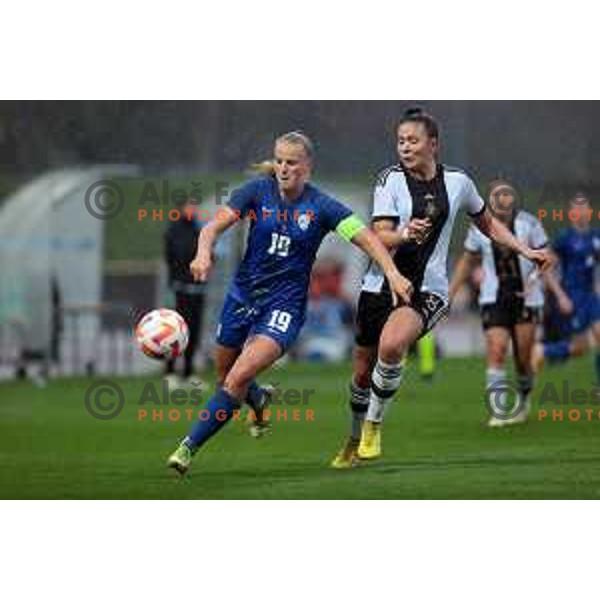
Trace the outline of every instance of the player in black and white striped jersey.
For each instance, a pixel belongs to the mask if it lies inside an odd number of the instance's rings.
[[[486,377],[486,393],[496,401],[487,424],[493,428],[525,422],[529,412],[529,396],[533,386],[533,376],[531,360],[537,326],[540,322],[544,301],[544,281],[557,296],[564,292],[550,270],[541,278],[533,263],[518,255],[515,251],[492,242],[475,227],[470,226],[464,245],[465,251],[457,263],[450,287],[451,302],[474,268],[481,262],[483,274],[479,297],[483,329],[485,333],[487,366]],[[548,246],[548,239],[541,222],[533,215],[520,208],[519,194],[516,186],[503,176],[490,181],[488,188],[488,202],[497,218],[503,222],[519,240],[533,248],[540,249]],[[515,407],[502,406],[501,399],[508,402],[508,391],[494,393],[495,388],[502,389],[506,384],[505,363],[509,345],[511,341],[521,403]]]
[[[381,453],[381,427],[385,409],[392,400],[401,383],[404,357],[415,341],[434,326],[448,312],[447,254],[454,223],[460,208],[466,210],[483,233],[545,268],[551,261],[547,252],[533,250],[514,237],[508,229],[488,212],[471,179],[462,171],[438,163],[439,133],[437,124],[431,116],[418,109],[405,112],[397,128],[397,147],[400,163],[384,170],[375,187],[372,228],[393,255],[397,268],[413,285],[411,302],[394,307],[385,279],[374,265],[370,265],[364,279],[357,312],[357,330],[351,386],[352,429],[350,436],[332,463],[334,468],[348,468],[357,460],[377,458]]]

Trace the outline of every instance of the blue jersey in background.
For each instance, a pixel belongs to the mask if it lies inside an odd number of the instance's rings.
[[[591,228],[581,231],[571,228],[561,232],[554,243],[553,247],[560,260],[562,286],[574,305],[574,312],[567,320],[571,334],[577,334],[582,333],[600,319],[600,303],[595,290],[595,269],[600,251],[600,231]]]

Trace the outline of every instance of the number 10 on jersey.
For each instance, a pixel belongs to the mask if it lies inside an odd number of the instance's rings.
[[[271,244],[268,250],[268,254],[273,255],[284,257],[288,256],[291,239],[288,236],[282,235],[274,231],[272,234]]]

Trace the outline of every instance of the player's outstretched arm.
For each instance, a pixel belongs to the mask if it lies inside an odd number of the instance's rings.
[[[449,292],[450,304],[452,304],[458,291],[466,282],[471,273],[480,260],[480,254],[466,250],[458,261],[454,269],[451,282],[449,288]]]
[[[226,206],[224,218],[210,220],[200,231],[196,256],[190,264],[190,270],[195,281],[201,282],[205,282],[208,278],[214,264],[214,248],[219,236],[235,223],[239,221],[239,213]]]
[[[348,240],[358,247],[380,266],[388,280],[393,297],[394,305],[396,305],[399,297],[403,303],[409,304],[413,291],[412,283],[400,274],[395,265],[388,251],[375,234],[368,227],[363,227]]]
[[[392,249],[413,241],[419,241],[430,229],[431,223],[429,219],[413,219],[405,226],[397,228],[396,224],[392,219],[382,218],[373,222],[372,227],[374,232],[387,249]]]
[[[546,271],[543,275],[544,284],[549,291],[554,295],[560,311],[565,316],[573,313],[574,309],[573,303],[561,285],[555,270],[551,268]]]
[[[494,217],[486,210],[479,216],[474,219],[475,224],[482,233],[496,243],[503,245],[535,263],[542,272],[544,272],[553,265],[553,258],[550,252],[546,249],[532,249],[513,235],[509,228],[500,221]]]

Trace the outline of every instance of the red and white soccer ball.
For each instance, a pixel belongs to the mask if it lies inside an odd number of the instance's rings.
[[[189,337],[189,330],[186,322],[175,310],[160,308],[147,313],[138,323],[135,330],[136,339],[141,350],[149,357],[160,359],[166,359],[175,358],[182,355],[188,343]]]

